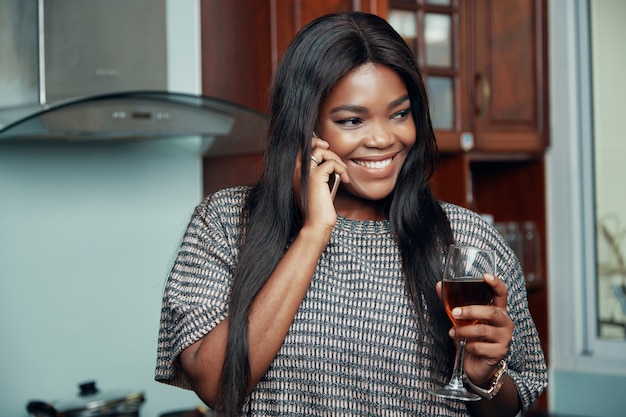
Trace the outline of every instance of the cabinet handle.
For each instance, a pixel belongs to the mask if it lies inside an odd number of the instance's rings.
[[[482,116],[486,110],[489,102],[491,93],[491,89],[489,81],[487,77],[484,73],[481,72],[476,74],[476,88],[477,92],[476,97],[476,112],[478,116]]]

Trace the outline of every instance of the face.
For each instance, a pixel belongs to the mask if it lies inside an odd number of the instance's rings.
[[[369,200],[380,200],[389,195],[393,189],[408,153],[416,139],[415,125],[410,110],[410,102],[406,86],[400,77],[391,69],[379,64],[367,63],[348,73],[335,87],[329,96],[322,104],[319,117],[319,136],[329,143],[331,150],[345,162],[351,182],[342,184],[342,189],[359,198]]]

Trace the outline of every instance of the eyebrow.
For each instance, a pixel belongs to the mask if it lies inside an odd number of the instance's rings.
[[[363,113],[367,112],[367,108],[363,106],[346,104],[347,105],[341,105],[337,107],[332,109],[330,113],[336,113],[342,111],[347,111],[357,113]],[[407,94],[396,99],[389,103],[388,110],[398,106],[402,104],[410,98]]]

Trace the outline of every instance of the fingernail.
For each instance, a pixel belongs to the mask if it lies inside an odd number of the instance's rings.
[[[452,316],[455,317],[460,317],[461,315],[461,308],[457,307],[452,310]]]
[[[491,274],[485,274],[485,280],[492,281],[496,280],[495,279],[495,276]]]
[[[455,328],[454,327],[450,329],[449,334],[450,337],[454,338],[456,334]]]

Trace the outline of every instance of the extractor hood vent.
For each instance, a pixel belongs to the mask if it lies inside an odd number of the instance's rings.
[[[207,154],[216,155],[259,152],[262,148],[261,137],[268,123],[263,115],[219,99],[168,91],[166,17],[165,0],[0,0],[0,123],[0,144],[21,141],[93,141],[141,139],[199,135],[205,139]]]
[[[29,142],[128,140],[198,135],[203,137],[205,145],[205,155],[217,156],[222,155],[258,153],[263,147],[261,139],[267,127],[267,118],[259,113],[223,100],[202,96],[168,92],[148,91],[129,92],[98,95],[67,101],[30,114],[0,129],[0,143]]]

